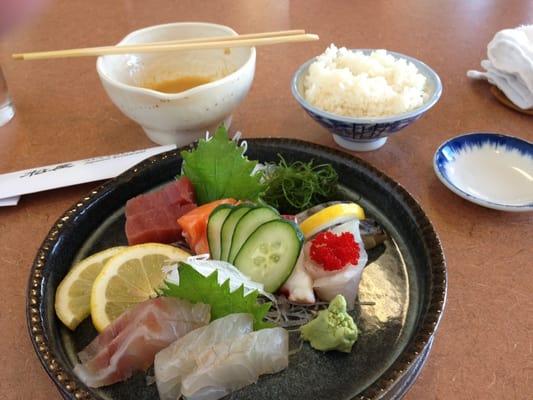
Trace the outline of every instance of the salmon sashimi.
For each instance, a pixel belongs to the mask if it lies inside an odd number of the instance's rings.
[[[188,178],[184,177],[172,182],[166,185],[158,191],[140,195],[128,201],[126,205],[126,236],[130,245],[152,242],[165,243],[172,243],[180,240],[182,231],[176,220],[183,215],[196,208],[194,190],[192,184]]]
[[[213,201],[198,207],[190,211],[186,214],[180,217],[177,221],[182,230],[182,233],[190,248],[197,254],[202,254],[209,253],[209,247],[207,237],[207,225],[209,216],[216,207],[222,204],[235,204],[239,201],[231,198]]]
[[[175,400],[181,397],[181,382],[184,377],[192,372],[196,368],[195,355],[202,350],[221,342],[232,340],[244,335],[253,331],[253,318],[251,314],[237,313],[216,320],[207,325],[189,333],[176,341],[169,346],[157,353],[154,363],[154,369],[160,400]]]
[[[144,371],[153,363],[155,354],[189,332],[208,324],[210,319],[210,306],[200,303],[192,304],[187,301],[168,297],[161,297],[143,302],[124,313],[112,323],[101,333],[82,351],[78,355],[82,363],[75,366],[74,371],[81,380],[89,387],[100,387],[125,380],[137,371]]]

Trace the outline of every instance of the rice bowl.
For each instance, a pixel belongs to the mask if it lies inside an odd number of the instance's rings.
[[[376,50],[367,55],[361,51],[351,51],[345,48],[338,48],[333,44],[309,66],[308,72],[303,79],[303,96],[312,105],[323,110],[334,114],[352,117],[383,117],[403,113],[421,106],[428,96],[426,89],[426,77],[421,74],[413,63],[401,58],[396,58],[385,50]]]
[[[305,89],[304,82],[310,67],[319,57],[314,57],[301,65],[295,73],[291,82],[291,91],[294,97],[306,113],[319,124],[331,132],[336,143],[340,146],[352,151],[373,151],[384,145],[390,135],[408,126],[421,117],[438,102],[442,93],[442,84],[438,75],[434,70],[421,61],[403,54],[390,51],[386,52],[396,59],[403,59],[415,66],[418,71],[426,80],[424,88],[424,99],[421,105],[405,112],[382,116],[366,116],[362,117],[341,115],[321,108],[312,104],[304,95]],[[347,49],[351,52],[361,52],[366,55],[370,55],[376,49]]]

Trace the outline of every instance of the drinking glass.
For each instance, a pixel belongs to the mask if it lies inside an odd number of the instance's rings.
[[[15,113],[15,109],[10,96],[8,90],[7,84],[1,66],[0,67],[0,127],[8,123],[13,117]]]

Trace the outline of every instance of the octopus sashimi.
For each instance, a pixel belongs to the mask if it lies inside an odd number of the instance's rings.
[[[210,319],[210,306],[199,303],[194,305],[186,301],[167,297],[161,297],[143,302],[125,312],[111,324],[101,333],[78,355],[82,363],[75,366],[74,371],[81,380],[89,387],[99,387],[112,384],[127,379],[136,371],[144,371],[153,363],[156,353],[189,332],[208,324]]]
[[[159,394],[161,400],[174,400],[180,398],[181,394],[181,382],[184,377],[189,374],[196,368],[195,355],[203,349],[209,348],[218,343],[235,339],[253,331],[253,319],[251,314],[232,314],[214,321],[208,325],[195,330],[187,334],[156,354],[154,365],[156,381]]]
[[[196,369],[182,380],[182,394],[189,400],[215,400],[223,397],[234,391],[257,381],[260,375],[276,373],[288,367],[288,333],[285,329],[277,327],[249,333],[234,340],[218,343],[198,353],[195,357]]]
[[[316,300],[313,289],[313,280],[305,268],[304,263],[304,252],[302,251],[298,259],[293,271],[287,280],[280,289],[280,292],[286,296],[290,302],[305,304],[314,304]]]

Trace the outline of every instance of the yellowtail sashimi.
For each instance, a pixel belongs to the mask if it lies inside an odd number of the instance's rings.
[[[102,332],[78,355],[82,363],[75,366],[74,371],[81,380],[89,387],[99,387],[112,384],[127,379],[136,371],[145,371],[153,362],[156,353],[187,333],[193,330],[208,324],[210,319],[210,306],[199,303],[194,305],[186,301],[173,298],[159,298],[145,301],[128,310],[115,320]]]

